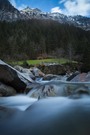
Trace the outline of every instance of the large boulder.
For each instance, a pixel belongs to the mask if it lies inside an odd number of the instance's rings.
[[[39,65],[39,69],[46,74],[56,74],[54,75],[58,74],[56,75],[62,75],[66,74],[66,70],[64,66],[59,64],[49,64],[45,65],[41,66],[43,65]]]
[[[5,96],[11,96],[16,94],[16,90],[13,88],[4,84],[0,82],[0,97]]]
[[[49,81],[45,81],[44,84],[42,81],[40,85],[38,85],[33,89],[29,91],[27,95],[31,97],[40,99],[41,98],[53,97],[64,96],[68,96],[72,94],[74,90],[75,89],[73,85],[72,86],[67,84],[67,85],[61,82],[59,81],[61,80],[53,80]]]
[[[29,79],[23,74],[18,71],[9,65],[0,60],[0,81],[6,84],[7,85],[11,86],[16,89],[17,92],[21,92],[24,91],[27,85],[33,82],[33,81],[30,77]]]
[[[68,76],[69,77],[65,80],[70,81],[78,75],[81,73],[78,71],[77,71],[75,72]]]
[[[64,79],[62,78],[61,80],[57,80],[43,81],[38,83],[41,85],[37,85],[34,90],[29,92],[28,94],[30,97],[41,98],[53,97],[62,96],[68,96],[72,95],[76,90],[77,92],[79,88],[79,91],[84,92],[82,91],[86,91],[87,94],[87,90],[88,91],[90,95],[90,84],[89,82],[90,78],[89,74],[87,75],[84,73],[81,75],[84,77],[85,75],[87,76],[86,79],[85,78],[80,79],[80,77],[78,74],[75,78],[76,78],[74,81],[74,77],[71,81],[62,80]],[[82,80],[84,79],[85,79],[86,80]],[[86,82],[83,82],[84,81]]]
[[[81,73],[77,75],[69,81],[74,82],[90,82],[90,72],[86,73]]]

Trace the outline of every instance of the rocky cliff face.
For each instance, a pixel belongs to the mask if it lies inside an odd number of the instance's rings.
[[[22,19],[25,19],[24,15],[23,15],[18,11],[20,10],[18,10],[12,6],[10,2],[7,0],[0,0],[0,20],[3,21],[14,21]]]
[[[18,11],[18,10],[14,8],[8,0],[0,0],[0,10],[4,11],[8,11],[11,12]]]

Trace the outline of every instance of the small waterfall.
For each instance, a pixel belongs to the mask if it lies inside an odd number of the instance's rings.
[[[61,79],[63,80],[58,80],[44,81],[38,82],[39,84],[39,86],[37,86],[28,92],[27,96],[36,98],[40,98],[53,97],[59,97],[63,96],[65,97],[69,96],[73,94],[80,93],[80,92],[83,93],[81,92],[88,93],[90,96],[90,82],[72,82],[68,81]]]

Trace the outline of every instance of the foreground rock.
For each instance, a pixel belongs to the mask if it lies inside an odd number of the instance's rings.
[[[90,82],[89,75],[87,79],[88,81],[85,82],[81,81],[76,80],[78,81],[67,81],[65,79],[64,81],[65,77],[60,80],[56,80],[44,81],[38,83],[41,85],[36,86],[34,90],[33,88],[28,94],[30,97],[41,98],[53,97],[62,96],[66,97],[72,95],[74,93],[76,92],[74,91],[78,91],[78,90],[83,93],[83,90],[86,94],[88,90],[89,95],[90,93]]]
[[[48,74],[44,76],[43,79],[44,80],[49,80],[47,81],[52,80],[61,80],[62,78],[62,76],[58,75]]]
[[[12,88],[16,89],[17,92],[24,92],[25,88],[26,90],[27,85],[33,82],[34,81],[30,78],[27,78],[26,76],[15,69],[9,65],[0,60],[0,81],[9,86],[14,87]]]
[[[16,67],[15,65],[15,69],[19,71],[25,75],[26,76],[28,77],[26,78],[32,78],[34,80],[38,77],[44,77],[45,75],[41,70],[36,67],[33,67],[29,69],[25,68],[22,67],[17,65]]]
[[[41,82],[41,84],[36,86],[35,88],[29,91],[27,95],[31,97],[40,99],[50,97],[57,97],[62,96],[67,97],[65,96],[70,96],[77,87],[72,85],[63,83],[59,80],[52,80],[50,81],[46,81],[45,83]]]
[[[90,82],[90,72],[86,73],[81,73],[77,72],[73,74],[68,78],[67,77],[67,81],[76,82]]]
[[[5,96],[12,96],[16,94],[16,90],[13,88],[4,84],[0,82],[0,97]]]
[[[77,71],[75,72],[68,76],[69,77],[65,80],[70,81],[78,75],[81,73],[78,71]]]

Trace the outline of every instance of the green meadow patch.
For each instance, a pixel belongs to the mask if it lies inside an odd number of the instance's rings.
[[[68,61],[70,60],[63,58],[59,58],[61,59],[48,59],[34,60],[26,60],[18,61],[10,62],[11,65],[24,65],[26,63],[29,65],[37,65],[47,63],[55,63],[64,64],[71,61]],[[73,60],[73,62],[74,62],[74,61]]]

